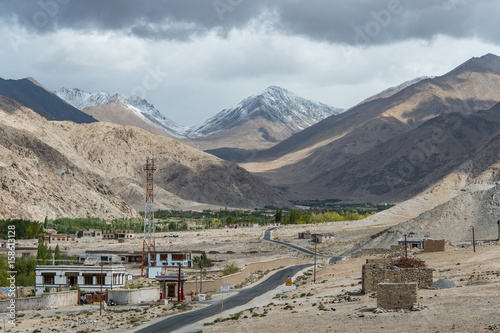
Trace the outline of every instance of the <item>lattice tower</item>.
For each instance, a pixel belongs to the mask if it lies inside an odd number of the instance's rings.
[[[146,188],[146,200],[144,218],[144,229],[143,244],[142,259],[141,276],[144,277],[145,273],[144,266],[151,267],[155,266],[156,253],[155,248],[155,233],[154,210],[153,176],[154,172],[156,169],[153,158],[147,158],[145,169],[147,177]]]

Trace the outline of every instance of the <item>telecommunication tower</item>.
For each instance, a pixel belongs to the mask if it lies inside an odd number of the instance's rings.
[[[149,267],[155,266],[156,253],[155,248],[155,235],[154,212],[153,176],[153,174],[156,169],[153,158],[147,158],[145,169],[147,177],[146,190],[146,200],[144,218],[144,228],[143,247],[142,256],[141,277],[145,277],[145,264]]]

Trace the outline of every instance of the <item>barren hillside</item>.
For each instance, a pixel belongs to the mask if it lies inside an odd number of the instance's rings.
[[[361,248],[387,248],[393,244],[397,244],[398,240],[404,238],[404,234],[413,233],[416,238],[428,237],[435,239],[443,239],[453,242],[472,242],[471,226],[475,227],[475,235],[477,240],[486,240],[497,239],[498,233],[498,222],[500,214],[499,200],[500,196],[500,186],[497,185],[489,189],[484,189],[484,186],[471,186],[463,190],[461,194],[438,206],[421,214],[417,217],[391,227],[358,243],[351,251]]]
[[[145,175],[143,169],[147,155],[155,158],[157,169],[155,176],[155,202],[158,207],[196,208],[210,205],[245,208],[263,207],[267,205],[284,206],[290,205],[279,194],[239,167],[164,136],[154,135],[139,128],[103,123],[81,124],[48,121],[29,109],[8,98],[0,97],[0,201],[0,218],[29,218],[41,220],[47,216],[51,218],[63,216],[92,216],[104,218],[137,216],[137,210],[143,210],[144,202]]]
[[[111,103],[101,106],[96,106],[88,107],[81,110],[101,122],[108,122],[126,126],[135,126],[141,128],[154,134],[167,135],[167,133],[159,128],[153,124],[146,121],[142,119],[132,112],[124,105],[120,103]]]
[[[407,140],[405,148],[407,153],[421,150],[419,145],[432,138],[433,133],[421,133],[420,137],[416,133],[422,129],[428,130],[425,124],[436,117],[457,113],[460,118],[492,107],[500,101],[500,57],[489,54],[479,58],[473,58],[445,75],[431,79],[426,79],[408,87],[387,98],[381,98],[360,104],[344,113],[330,117],[318,123],[265,151],[252,154],[240,165],[258,176],[268,184],[279,189],[288,198],[296,199],[333,198],[349,199],[355,196],[356,201],[381,200],[401,201],[409,197],[398,198],[399,193],[380,189],[380,184],[364,191],[353,193],[353,174],[358,180],[361,174],[371,181],[375,178],[386,176],[380,172],[373,174],[370,170],[378,169],[390,174],[393,172],[385,168],[389,160],[394,161],[393,169],[404,169],[405,165],[394,160],[395,153],[392,149]],[[439,159],[428,158],[428,162],[435,164],[431,169],[443,166],[454,157],[441,155]],[[395,186],[399,192],[405,191],[406,183],[402,182]],[[461,124],[451,124],[452,129]],[[427,174],[415,175],[422,178]],[[468,124],[462,124],[465,131]],[[412,131],[412,137],[407,136]],[[357,186],[364,186],[358,182]]]

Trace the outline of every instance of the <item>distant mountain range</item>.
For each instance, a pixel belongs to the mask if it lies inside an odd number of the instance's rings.
[[[171,122],[145,100],[135,97],[125,98],[103,92],[91,93],[76,89],[61,89],[55,95],[32,79],[0,80],[0,92],[3,96],[0,111],[3,153],[0,165],[1,199],[5,207],[17,207],[20,198],[36,207],[30,196],[40,191],[47,196],[56,196],[58,191],[65,194],[52,209],[50,199],[45,203],[54,215],[98,207],[98,211],[114,214],[117,204],[122,214],[128,214],[142,205],[142,159],[152,150],[164,167],[158,172],[159,204],[163,207],[193,207],[201,204],[240,207],[284,206],[289,204],[281,195],[291,200],[332,199],[375,203],[404,201],[443,182],[457,190],[474,183],[495,184],[500,178],[500,57],[491,54],[478,58],[472,58],[443,76],[417,78],[372,96],[346,111],[303,99],[282,88],[271,87],[223,111],[198,126],[186,128]],[[72,120],[75,124],[39,120],[33,111],[49,120]],[[47,212],[37,206],[32,213],[38,216]],[[212,156],[239,163],[240,167]],[[51,190],[50,184],[57,184],[58,190]],[[192,147],[204,149],[213,155],[207,154]],[[259,181],[241,168],[252,173]],[[66,192],[73,187],[76,192]]]
[[[0,95],[13,99],[33,109],[33,110],[49,120],[66,120],[73,121],[77,123],[89,123],[96,122],[97,120],[74,107],[66,103],[36,81],[32,78],[27,78],[19,80],[5,80],[0,77]]]
[[[247,98],[234,107],[224,110],[207,120],[203,124],[190,127],[184,127],[164,117],[161,113],[145,100],[135,96],[126,99],[117,94],[111,95],[106,92],[91,93],[78,89],[71,89],[63,88],[56,92],[58,96],[73,106],[101,121],[137,126],[157,134],[163,133],[185,141],[196,147],[203,149],[226,147],[247,149],[252,148],[267,148],[288,137],[332,115],[342,113],[343,109],[333,108],[321,103],[304,99],[280,87],[272,86],[257,95]]]
[[[106,219],[129,217],[139,217],[138,211],[144,210],[146,176],[144,172],[145,157],[154,157],[156,166],[154,194],[156,209],[176,209],[262,208],[266,206],[287,207],[292,206],[281,195],[235,164],[217,158],[166,136],[154,135],[139,128],[100,122],[81,124],[70,122],[49,121],[29,108],[7,97],[0,96],[0,219],[28,218],[41,221],[46,217],[96,217]]]
[[[224,158],[238,162],[265,182],[275,187],[289,199],[314,199],[337,198],[354,201],[399,202],[438,182],[451,173],[468,171],[463,184],[456,183],[457,187],[477,181],[477,177],[486,182],[500,181],[499,156],[492,152],[498,133],[499,106],[494,106],[500,102],[500,57],[490,54],[479,58],[473,58],[442,76],[420,80],[386,97],[377,97],[361,103],[341,114],[332,116],[298,133],[266,150],[243,153],[239,151],[232,153],[226,150]],[[478,153],[491,158],[479,158]]]
[[[302,98],[283,88],[271,86],[259,94],[247,98],[235,106],[222,111],[206,121],[201,125],[192,128],[187,132],[192,144],[205,150],[224,147],[247,149],[260,149],[272,146],[279,142],[328,117],[342,112],[345,110],[328,106],[322,103]]]
[[[93,93],[74,88],[73,89],[62,88],[54,93],[76,108],[93,116],[100,121],[105,121],[125,125],[134,125],[147,130],[162,131],[174,137],[182,137],[186,135],[186,128],[177,124],[164,116],[151,104],[145,100],[136,96],[125,98],[117,94],[111,95],[104,91]],[[114,106],[115,113],[111,110],[114,108],[109,106]]]

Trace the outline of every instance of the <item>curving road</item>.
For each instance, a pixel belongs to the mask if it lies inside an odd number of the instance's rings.
[[[293,266],[280,270],[261,283],[249,288],[243,289],[236,294],[224,300],[224,311],[240,306],[265,293],[283,284],[287,276],[293,276],[298,272],[308,267],[312,266],[312,264],[305,264],[301,265]],[[198,310],[182,313],[165,319],[149,326],[136,331],[136,333],[159,333],[172,332],[206,318],[219,314],[221,310],[221,301],[217,301],[209,306]]]
[[[314,252],[296,245],[283,242],[271,239],[272,234],[272,230],[273,231],[277,229],[277,227],[272,227],[274,228],[267,229],[264,233],[263,239],[267,241],[273,242],[277,244],[284,245],[304,253],[307,254],[314,256]],[[329,264],[333,264],[338,261],[345,259],[345,257],[339,256],[328,256],[320,254],[317,254],[317,256],[322,257],[326,257],[330,258],[329,263]]]
[[[312,264],[304,264],[286,268],[275,273],[263,282],[249,288],[243,289],[236,294],[224,300],[224,311],[243,305],[255,298],[283,284],[287,276],[293,276],[298,272],[308,267],[313,266]],[[221,307],[221,301],[216,301],[207,307],[197,310],[183,313],[167,318],[156,323],[136,331],[136,333],[162,333],[175,331],[204,319],[220,313]],[[314,252],[296,245],[270,239],[272,238],[272,232],[278,228],[274,227],[266,230],[262,239],[278,244],[289,247],[306,254],[314,256]],[[342,256],[329,256],[317,254],[317,256],[330,258],[329,263],[331,264],[344,259]]]

